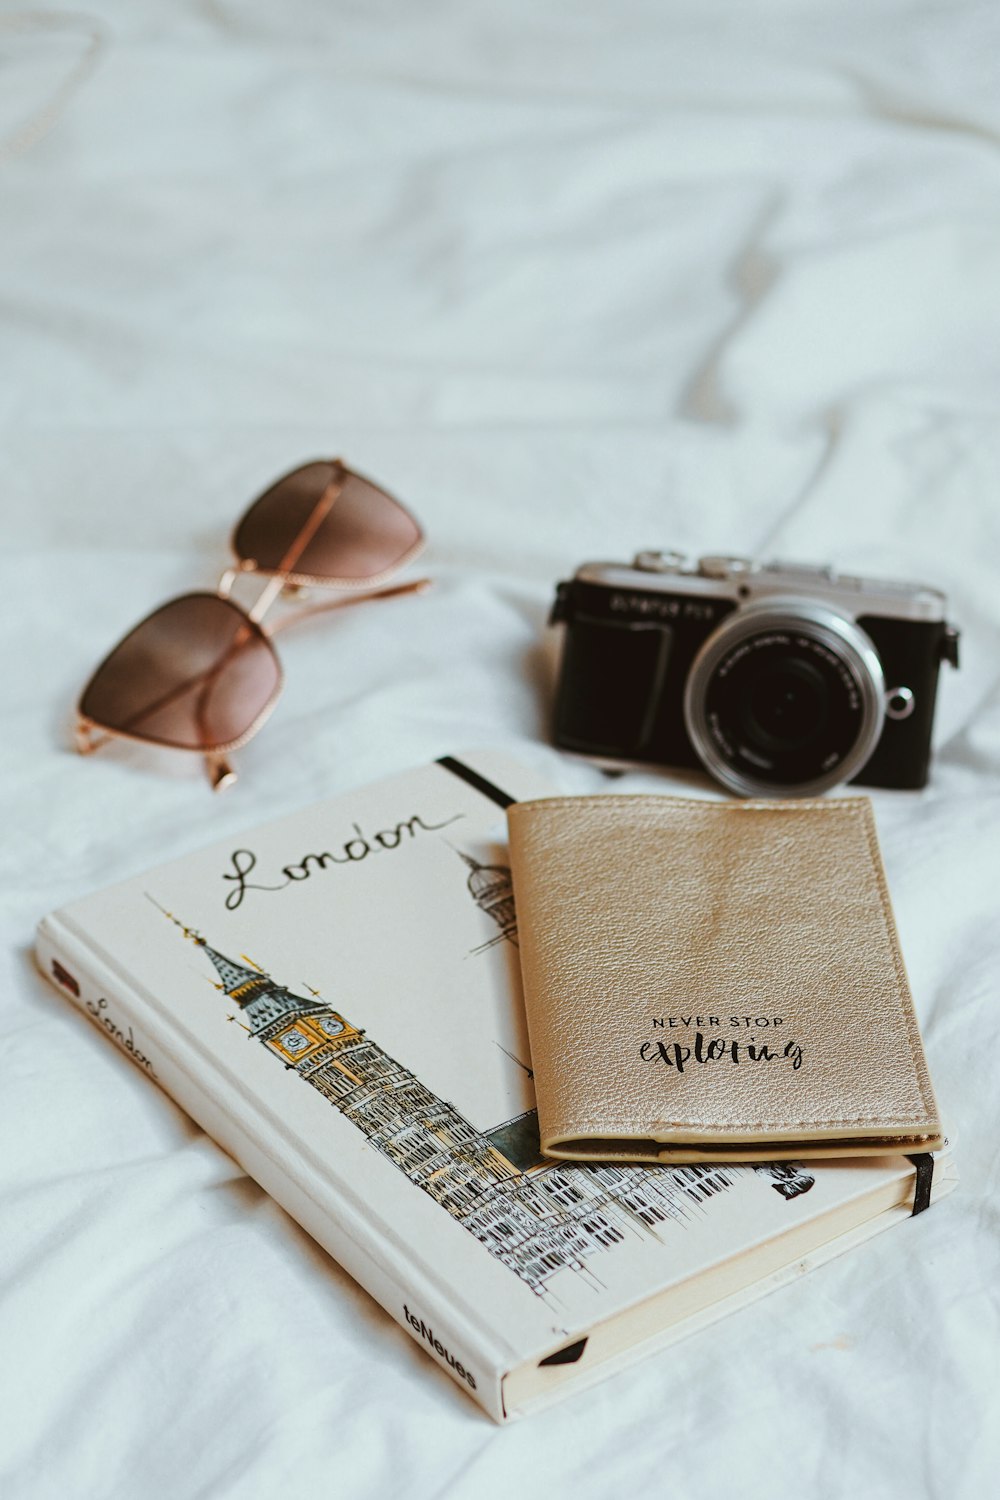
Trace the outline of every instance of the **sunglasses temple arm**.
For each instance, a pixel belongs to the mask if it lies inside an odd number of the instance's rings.
[[[205,767],[213,792],[223,791],[235,784],[238,779],[237,773],[225,756],[208,753],[204,757]]]
[[[349,596],[313,606],[298,609],[272,625],[267,633],[271,636],[302,619],[318,614],[347,608],[351,606],[417,593],[422,593],[433,587],[434,579],[422,578],[407,583],[393,586],[367,593]]]

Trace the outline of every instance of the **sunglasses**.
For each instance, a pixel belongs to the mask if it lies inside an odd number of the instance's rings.
[[[232,784],[237,777],[227,757],[255,735],[274,708],[282,686],[282,671],[271,637],[287,623],[323,611],[424,590],[432,582],[427,578],[389,587],[381,586],[418,554],[425,543],[420,524],[393,496],[336,459],[308,463],[279,479],[254,501],[235,527],[231,543],[237,562],[223,573],[215,592],[188,593],[165,603],[134,627],[94,671],[78,702],[76,748],[87,755],[117,737],[201,754],[214,790]],[[263,618],[281,594],[294,601],[313,586],[341,590],[343,596],[323,604],[298,608],[267,627]],[[251,608],[244,608],[229,596],[236,579],[245,573],[268,580]]]

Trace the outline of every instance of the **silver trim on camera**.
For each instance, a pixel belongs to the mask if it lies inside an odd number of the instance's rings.
[[[741,796],[800,797],[816,795],[850,779],[867,763],[881,735],[885,714],[885,683],[879,655],[867,634],[852,621],[824,605],[795,598],[766,597],[748,604],[726,619],[705,641],[692,662],[684,692],[684,718],[691,743],[708,771],[721,783]],[[742,640],[766,630],[803,629],[810,638],[821,642],[838,657],[850,674],[860,693],[862,721],[854,744],[830,772],[807,783],[783,784],[756,778],[734,767],[719,750],[710,731],[705,705],[707,687],[721,659]]]
[[[694,560],[675,550],[639,552],[631,565],[599,562],[585,564],[576,571],[575,579],[621,591],[638,590],[694,596],[697,600],[728,599],[738,602],[794,595],[796,590],[851,615],[870,614],[885,618],[919,621],[944,621],[946,604],[944,593],[925,584],[841,574],[830,565],[815,566],[778,560],[762,563],[744,557],[710,556]]]

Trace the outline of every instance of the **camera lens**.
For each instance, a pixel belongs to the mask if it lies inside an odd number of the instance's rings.
[[[830,694],[821,671],[807,659],[784,656],[761,667],[760,675],[747,684],[742,707],[747,736],[767,752],[787,754],[804,750],[809,744],[821,739],[829,719]]]
[[[863,630],[825,607],[804,601],[763,601],[732,614],[706,642],[691,668],[685,699],[685,716],[690,739],[705,765],[723,784],[745,795],[812,795],[849,778],[860,770],[876,745],[883,721],[883,682],[878,656]]]

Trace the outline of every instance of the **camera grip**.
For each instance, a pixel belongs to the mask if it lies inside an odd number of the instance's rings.
[[[555,742],[565,748],[592,754],[636,757],[649,746],[674,637],[672,629],[661,621],[617,621],[576,612],[567,630],[556,708]]]

